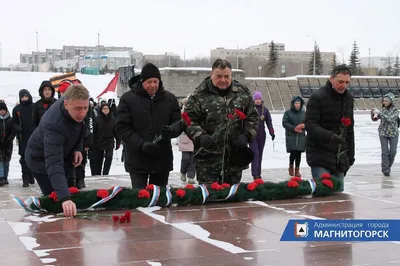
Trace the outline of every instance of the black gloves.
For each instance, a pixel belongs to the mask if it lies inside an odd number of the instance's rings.
[[[200,146],[206,149],[210,149],[214,147],[215,145],[214,141],[210,135],[206,134],[200,136],[195,140],[198,140]]]
[[[338,135],[334,133],[332,133],[330,137],[330,139],[329,143],[332,145],[337,146],[344,143],[343,139]]]
[[[145,141],[141,146],[141,150],[146,153],[152,155],[153,155],[158,152],[159,148],[160,149],[159,145],[156,144],[150,141]]]
[[[275,138],[275,134],[274,133],[270,133],[270,135],[272,139],[273,142]]]
[[[238,148],[245,148],[247,146],[248,142],[248,138],[246,134],[242,133],[240,133],[236,138],[234,142],[233,141],[233,145],[237,147]]]
[[[175,128],[173,128],[169,126],[164,126],[161,131],[161,134],[163,138],[176,138],[178,134],[177,133],[174,129]]]

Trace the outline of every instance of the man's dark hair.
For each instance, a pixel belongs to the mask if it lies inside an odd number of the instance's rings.
[[[228,69],[232,70],[232,66],[231,63],[226,60],[222,59],[218,59],[213,63],[212,67],[212,71],[213,70],[217,68],[221,69],[230,68]]]
[[[340,65],[339,65],[335,67],[334,67],[331,73],[331,76],[334,77],[339,74],[350,75],[351,77],[351,72],[349,68],[344,64]]]

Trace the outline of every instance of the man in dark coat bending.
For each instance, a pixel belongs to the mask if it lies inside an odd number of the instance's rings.
[[[82,162],[83,140],[87,131],[83,121],[87,113],[89,105],[89,92],[83,85],[71,85],[66,91],[64,96],[51,107],[43,116],[38,127],[29,139],[25,155],[25,159],[44,195],[48,195],[55,190],[58,200],[62,202],[63,211],[65,216],[70,217],[75,216],[77,211],[75,203],[71,201],[71,195],[69,191],[65,171],[71,164],[75,167],[79,166]]]
[[[306,143],[306,154],[307,162],[311,169],[313,179],[320,178],[323,173],[330,173],[332,177],[343,180],[346,173],[355,162],[354,118],[353,112],[354,104],[353,96],[347,90],[350,84],[351,72],[345,65],[341,65],[334,68],[329,79],[324,87],[313,93],[308,101],[304,121],[305,127],[307,132]],[[343,191],[343,187],[339,187],[337,191]],[[348,123],[344,123],[347,119]]]

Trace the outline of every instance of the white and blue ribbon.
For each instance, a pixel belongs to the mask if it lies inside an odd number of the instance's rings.
[[[239,186],[239,184],[235,184],[231,186],[229,193],[225,199],[226,200],[232,197],[237,193]]]
[[[203,202],[202,203],[204,204],[206,202],[209,195],[209,192],[206,186],[207,185],[202,184],[200,186],[199,184],[200,190],[201,188],[203,198]]]
[[[172,202],[172,193],[170,192],[170,188],[171,188],[168,184],[166,187],[165,195],[166,193],[167,202],[165,206],[165,207],[169,206]]]
[[[115,197],[119,192],[123,190],[123,187],[116,186],[113,188],[113,192],[107,197],[102,199],[95,203],[91,206],[85,209],[81,210],[78,211],[81,212],[85,211],[90,210],[108,201]]]
[[[316,184],[314,180],[315,179],[309,179],[308,181],[310,185],[311,189],[311,194],[313,194],[316,189]]]
[[[160,195],[160,187],[155,185],[153,185],[153,195],[151,200],[148,206],[148,207],[152,207],[156,205],[159,199]]]

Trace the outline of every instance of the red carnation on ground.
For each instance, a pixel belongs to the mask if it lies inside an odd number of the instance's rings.
[[[328,173],[323,173],[321,176],[322,179],[327,179],[331,178],[331,175]]]
[[[247,186],[247,190],[252,191],[256,189],[257,188],[257,184],[253,182],[251,184],[250,182]]]
[[[153,191],[154,189],[154,185],[152,184],[150,184],[146,186],[145,189]]]
[[[183,120],[187,126],[190,126],[192,122],[190,117],[189,116],[187,112],[183,112],[181,116]]]
[[[138,198],[150,198],[151,195],[150,194],[147,190],[143,189],[139,191],[138,194]]]
[[[103,199],[109,196],[109,194],[108,190],[103,189],[99,189],[101,190],[98,190],[96,195],[98,196],[96,197],[99,197]]]
[[[243,120],[246,119],[246,115],[241,111],[239,109],[235,109],[235,111],[236,115],[240,118],[239,119]]]
[[[224,188],[230,188],[231,186],[231,185],[227,183],[223,183],[220,185]]]
[[[54,191],[50,193],[48,197],[51,199],[53,199],[53,201],[57,202],[58,200],[58,199],[57,195],[55,191]]]
[[[289,180],[287,186],[290,188],[295,188],[299,186],[299,184],[295,181],[290,180],[290,182]]]
[[[119,217],[120,224],[121,223],[125,223],[126,220],[125,215],[124,217],[123,215]]]
[[[327,186],[333,189],[333,184],[331,180],[325,179],[321,181],[323,182],[322,183]]]
[[[253,181],[253,182],[257,184],[257,185],[261,185],[264,184],[264,180],[260,178],[258,178]]]
[[[78,191],[80,190],[76,187],[70,187],[69,190],[70,193],[73,194],[80,192]]]
[[[295,176],[296,177],[293,177],[289,180],[297,182],[301,182],[303,180],[299,177]]]
[[[131,220],[131,212],[127,210],[127,212],[126,210],[124,216],[126,221],[129,223]]]
[[[178,197],[182,198],[186,195],[186,191],[182,189],[179,189],[175,192]]]
[[[342,126],[343,124],[346,128],[347,127],[351,125],[351,121],[350,118],[342,117],[341,120]]]
[[[193,190],[194,188],[195,190],[195,186],[191,184],[187,184],[185,187],[185,188]]]
[[[211,184],[211,188],[215,190],[221,190],[224,188],[217,182],[215,182]]]
[[[114,222],[115,223],[119,221],[119,217],[117,215],[113,215],[112,218],[112,219]]]

